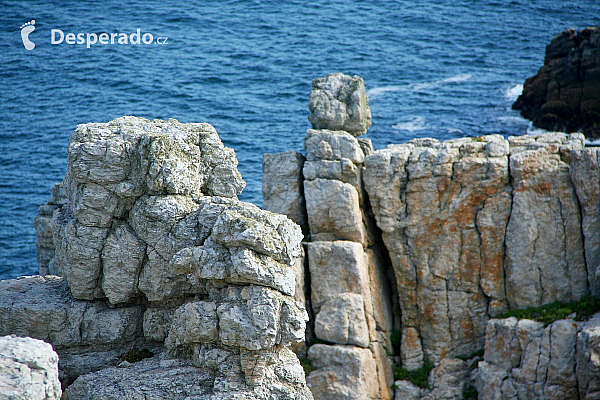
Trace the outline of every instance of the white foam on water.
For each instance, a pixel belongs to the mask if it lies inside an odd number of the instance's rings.
[[[425,118],[420,116],[412,117],[412,120],[405,122],[401,122],[392,126],[393,129],[409,131],[410,133],[421,130],[426,129]]]
[[[470,74],[460,74],[452,77],[423,83],[412,85],[412,89],[416,91],[438,87],[445,84],[452,83],[459,83],[467,81],[473,76]]]
[[[530,121],[529,121],[524,118],[520,116],[503,116],[498,118],[499,121],[501,121],[509,123],[516,123],[524,125],[530,125]]]
[[[395,92],[407,89],[408,86],[384,86],[380,87],[377,87],[370,89],[366,92],[367,95],[370,100],[376,97],[378,97],[388,92]]]
[[[534,135],[538,136],[547,133],[552,133],[552,131],[550,131],[540,128],[534,127],[532,122],[529,122],[529,125],[527,129],[527,134]]]
[[[513,102],[517,100],[518,97],[522,94],[523,90],[523,84],[518,84],[514,86],[505,90],[504,95],[505,98]]]
[[[387,86],[375,87],[367,90],[366,94],[370,100],[381,96],[389,92],[396,92],[409,90],[412,91],[417,91],[434,88],[449,83],[460,83],[471,79],[472,75],[470,74],[460,74],[448,78],[427,82],[405,85]]]

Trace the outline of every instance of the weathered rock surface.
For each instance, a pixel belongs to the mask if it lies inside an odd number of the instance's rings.
[[[596,398],[600,380],[597,371],[597,334],[599,330],[600,318],[596,316],[587,322],[577,322],[568,319],[556,321],[545,328],[542,323],[524,319],[518,320],[514,317],[502,320],[489,320],[486,332],[485,360],[480,362],[475,378],[475,382],[479,395],[479,399],[485,400],[490,399],[534,398],[557,399]]]
[[[449,357],[444,359],[429,373],[428,382],[429,387],[425,388],[420,388],[409,381],[403,380],[396,381],[394,384],[395,399],[420,400],[447,400],[452,399],[461,400],[465,398],[465,391],[470,387],[470,381],[471,369],[466,361]]]
[[[166,296],[179,289],[183,294],[191,288],[184,278],[176,278],[166,270],[166,264],[181,247],[194,242],[194,220],[185,216],[199,208],[192,199],[203,195],[235,198],[244,187],[233,151],[223,146],[214,128],[207,124],[181,124],[175,120],[163,121],[150,121],[133,117],[123,117],[107,123],[80,125],[70,137],[68,170],[63,183],[69,202],[55,212],[52,222],[56,252],[57,271],[67,279],[73,297],[89,300],[106,296],[114,304],[129,301],[141,292],[154,302],[166,297],[158,293],[154,276],[159,275],[167,281]],[[125,277],[121,280],[115,275],[115,271],[121,271]],[[131,249],[124,259],[123,249]]]
[[[569,301],[576,300],[589,293],[588,281],[584,250],[580,207],[574,185],[569,176],[569,163],[564,161],[560,150],[565,138],[543,135],[535,142],[540,148],[524,151],[511,155],[510,166],[513,195],[511,217],[506,229],[506,285],[507,299],[511,308],[534,307],[554,301]],[[569,151],[581,151],[583,143],[569,143]]]
[[[46,204],[38,207],[38,214],[34,219],[34,226],[36,230],[36,251],[39,271],[40,275],[58,275],[59,273],[56,268],[56,261],[54,257],[55,252],[51,222],[54,211],[59,208],[68,203],[68,199],[62,183],[57,183],[52,189],[50,198]]]
[[[103,301],[90,302],[73,299],[64,280],[57,277],[38,277],[25,277],[0,282],[0,335],[12,334],[31,337],[42,340],[51,344],[60,357],[61,382],[69,383],[78,376],[116,363],[119,357],[136,346],[142,336],[142,318],[144,309],[142,305],[110,309]]]
[[[294,151],[289,151],[283,153],[271,154],[267,153],[263,154],[263,208],[273,212],[283,214],[299,225],[306,231],[308,226],[304,196],[302,168],[303,169],[305,158],[302,154]]]
[[[535,126],[554,131],[576,132],[581,131],[587,136],[595,138],[600,136],[600,28],[585,28],[578,32],[573,29],[567,30],[555,36],[547,47],[544,64],[536,75],[526,80],[522,94],[513,105],[513,109],[520,110],[523,117],[532,120]]]
[[[368,103],[363,79],[357,76],[351,77],[338,72],[318,79],[314,79],[309,99],[309,109],[311,113],[309,119],[314,129],[327,129],[345,131],[355,136],[364,134],[371,125],[371,113]]]
[[[58,376],[58,356],[49,344],[42,341],[30,338],[23,338],[12,335],[0,337],[0,398],[8,400],[57,400],[61,398],[62,393]]]
[[[52,343],[61,357],[60,368],[67,399],[145,398],[192,399],[312,399],[302,369],[295,355],[287,347],[304,339],[308,317],[303,304],[294,300],[298,259],[302,255],[300,227],[285,217],[236,200],[243,186],[233,151],[223,146],[213,127],[207,124],[181,124],[174,120],[152,121],[126,116],[106,124],[80,125],[70,138],[68,170],[63,183],[69,199],[54,210],[51,223],[56,269],[62,277],[34,277],[0,282],[0,331],[38,337]],[[140,363],[120,362],[124,353],[144,347],[151,348],[155,356]]]
[[[344,107],[337,94],[356,91],[348,79],[332,75],[314,81],[309,104],[314,129],[308,130],[305,140],[306,157],[301,174],[293,172],[294,179],[301,176],[309,228],[306,270],[311,316],[316,338],[327,342],[308,354],[316,369],[307,379],[322,399],[333,399],[358,390],[341,377],[349,373],[328,357],[317,355],[335,348],[354,350],[369,349],[376,364],[380,399],[392,396],[382,388],[391,386],[390,355],[407,370],[420,367],[426,357],[436,364],[429,378],[429,389],[421,389],[399,381],[396,398],[460,399],[469,388],[477,357],[466,362],[453,357],[476,353],[486,345],[486,359],[480,373],[484,381],[497,382],[496,370],[520,368],[519,354],[497,334],[494,340],[484,341],[487,323],[510,309],[539,306],[555,301],[571,301],[600,293],[600,181],[598,149],[584,147],[585,137],[580,134],[549,133],[505,138],[499,135],[457,139],[445,142],[424,138],[374,151],[368,140],[353,138],[358,134],[343,123]],[[573,372],[550,362],[543,380],[520,379],[538,387],[524,397],[534,398],[547,389],[559,397],[588,392],[572,386]],[[547,340],[537,347],[572,364],[573,333],[567,325],[556,323]],[[560,68],[567,52],[579,52],[594,40],[597,31],[586,30],[574,39],[570,37],[548,48],[547,62]],[[593,330],[576,331],[574,337],[590,336],[582,346],[595,346]],[[578,381],[592,381],[593,377],[577,366]],[[592,357],[578,363],[594,371]],[[281,197],[298,198],[297,190],[293,188]],[[371,385],[354,373],[358,385]],[[395,341],[392,347],[389,334],[394,330]],[[319,383],[326,375],[330,386]],[[274,185],[269,178],[264,183],[269,188]],[[580,68],[593,71],[592,64]],[[556,90],[548,84],[548,94]],[[527,86],[521,99],[528,96]],[[590,394],[597,390],[591,383]],[[364,325],[369,331],[367,342]]]
[[[395,271],[402,312],[402,362],[408,368],[418,368],[424,355],[437,362],[449,355],[468,354],[482,347],[485,324],[490,317],[498,316],[508,308],[535,307],[554,301],[572,301],[588,294],[597,267],[586,264],[586,259],[595,260],[598,255],[593,237],[586,250],[584,235],[595,236],[591,228],[583,232],[579,193],[591,195],[585,223],[591,226],[595,220],[594,207],[598,207],[595,185],[579,178],[575,169],[584,153],[582,135],[547,134],[539,136],[511,137],[507,140],[498,136],[458,139],[441,143],[433,139],[416,139],[404,145],[392,145],[369,156],[365,160],[364,182]]]
[[[306,211],[310,233],[308,238],[305,268],[308,297],[305,302],[310,308],[312,320],[307,331],[313,333],[315,339],[332,343],[322,348],[311,346],[308,355],[316,369],[309,377],[309,385],[319,399],[357,398],[390,399],[393,395],[390,390],[393,378],[390,356],[392,347],[390,337],[393,326],[391,291],[385,266],[386,260],[381,255],[373,232],[374,224],[362,182],[362,170],[365,156],[374,152],[370,140],[353,137],[364,133],[370,125],[370,114],[362,80],[335,74],[314,81],[309,107],[312,113],[310,118],[314,128],[308,130],[305,139],[306,158],[302,173]],[[368,373],[361,373],[358,369],[345,367],[341,359],[357,356],[364,368],[369,368]],[[279,189],[266,170],[263,183],[267,188],[266,194]],[[296,190],[291,186],[281,197],[297,198]],[[286,152],[276,157],[286,157]]]
[[[153,358],[138,362],[122,368],[112,367],[82,376],[66,389],[64,398],[68,400],[81,399],[89,400],[94,399],[126,399],[130,400],[147,399],[166,399],[170,400],[188,398],[198,399],[209,392],[208,387],[209,377],[207,373],[185,361],[173,359],[169,360],[157,360]]]
[[[421,364],[424,354],[436,362],[450,354],[470,353],[483,345],[483,334],[489,314],[498,314],[507,308],[502,270],[504,251],[502,243],[510,214],[511,196],[508,165],[508,146],[501,137],[490,137],[485,143],[467,139],[440,143],[434,140],[416,140],[405,145],[390,146],[366,158],[364,180],[376,219],[394,268],[402,312],[402,361],[406,368],[416,368]]]
[[[113,398],[133,400],[162,399],[176,400],[181,399],[209,400],[242,399],[256,400],[269,399],[313,399],[304,382],[304,372],[295,355],[289,349],[284,349],[270,358],[260,371],[256,371],[256,365],[246,366],[247,355],[234,354],[224,349],[201,349],[195,362],[178,359],[170,359],[156,356],[127,366],[109,368],[80,377],[66,390],[64,398],[68,400],[83,399],[88,400]],[[260,374],[263,380],[250,387],[245,384],[242,376],[249,373],[248,368],[255,374]]]
[[[328,346],[320,344],[316,344],[310,347],[308,354],[310,360],[317,369],[308,376],[308,383],[313,394],[318,399],[362,400],[379,398],[379,392],[376,367],[370,350],[352,346]]]
[[[577,337],[575,367],[576,375],[580,398],[587,399],[600,398],[600,316],[596,315],[594,319],[583,325],[579,330]]]
[[[600,234],[600,215],[597,210],[600,210],[600,194],[599,149],[595,148],[586,148],[578,151],[570,152],[571,163],[569,169],[570,177],[574,185],[581,211],[581,228],[584,239],[585,261],[587,269],[587,276],[590,288],[590,294],[596,298],[600,297]]]
[[[307,153],[307,160],[304,165],[304,174],[306,178],[304,185],[304,189],[308,219],[312,240],[317,241],[350,240],[366,245],[367,237],[360,206],[362,197],[359,170],[364,158],[364,154],[357,139],[345,132],[322,130],[308,130],[305,140],[305,145]],[[352,176],[346,180],[347,175]],[[337,175],[336,170],[341,171]]]

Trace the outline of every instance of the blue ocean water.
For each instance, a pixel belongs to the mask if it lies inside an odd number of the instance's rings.
[[[366,81],[374,124],[367,134],[377,148],[429,135],[440,139],[496,133],[517,135],[525,133],[530,125],[509,108],[520,91],[520,85],[542,65],[545,46],[555,34],[569,27],[581,28],[600,24],[600,3],[596,0],[512,0],[405,1],[361,2],[341,0],[327,2],[305,1],[149,1],[85,0],[64,2],[31,0],[0,2],[0,279],[36,273],[34,217],[38,206],[48,200],[50,188],[65,175],[68,137],[77,124],[108,121],[125,114],[152,118],[175,118],[183,122],[209,122],[215,126],[226,145],[235,149],[247,187],[239,198],[261,205],[261,154],[301,148],[308,121],[307,99],[312,79],[337,71],[361,75]],[[166,45],[86,45],[51,44],[51,29],[60,29],[65,33],[150,33],[155,37],[168,37]],[[28,52],[21,42],[20,26],[33,19],[36,28],[29,37],[36,47]]]

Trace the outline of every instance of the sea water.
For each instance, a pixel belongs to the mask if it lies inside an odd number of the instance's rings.
[[[526,133],[531,126],[509,107],[521,91],[524,80],[535,73],[543,63],[545,46],[554,35],[570,27],[581,28],[600,24],[600,4],[597,0],[437,1],[428,0],[363,2],[351,1],[127,1],[0,1],[0,234],[0,279],[36,273],[34,217],[38,206],[46,202],[51,187],[62,178],[66,170],[68,137],[78,123],[105,122],[126,114],[155,119],[175,118],[182,122],[208,122],[215,126],[225,144],[235,149],[247,187],[239,199],[261,205],[261,154],[301,149],[305,130],[309,127],[307,101],[312,79],[337,71],[364,77],[374,121],[367,135],[377,148],[427,135],[441,139],[489,134],[518,135]],[[68,33],[102,34],[146,32],[168,40],[166,44],[83,45],[51,42],[52,29]],[[35,29],[27,36],[36,47],[28,51],[22,41],[21,26],[33,20]]]

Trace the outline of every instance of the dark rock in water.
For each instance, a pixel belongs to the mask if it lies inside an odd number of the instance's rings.
[[[575,132],[579,131],[592,138],[600,138],[600,26],[584,29],[578,32],[573,29],[566,30],[555,37],[546,48],[544,65],[536,75],[526,80],[522,94],[513,105],[513,109],[521,111],[522,116],[533,121],[534,125],[540,128],[556,131]]]

